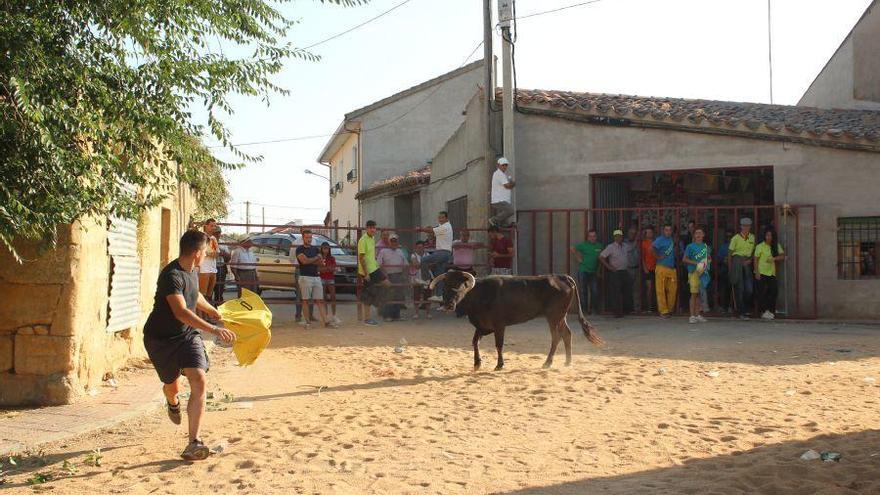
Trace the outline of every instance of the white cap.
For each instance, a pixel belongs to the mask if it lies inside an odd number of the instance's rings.
[[[503,156],[499,158],[498,157],[497,164],[500,165],[509,165],[509,161],[504,157]]]

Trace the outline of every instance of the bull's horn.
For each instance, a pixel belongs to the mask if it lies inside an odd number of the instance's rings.
[[[433,279],[431,281],[429,285],[429,290],[434,290],[435,286],[440,282],[445,279],[447,274],[445,273],[440,275],[439,275]]]
[[[466,290],[465,293],[471,290],[475,287],[476,283],[476,278],[471,274],[467,272],[461,272],[467,277],[467,281],[465,283]]]

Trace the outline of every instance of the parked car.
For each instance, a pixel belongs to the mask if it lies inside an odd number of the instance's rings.
[[[298,263],[294,256],[295,248],[302,245],[302,235],[297,233],[265,233],[250,236],[257,263],[270,265],[257,267],[260,286],[265,289],[293,290],[294,274]],[[313,233],[312,244],[318,246],[327,241],[331,247],[331,254],[335,257],[337,264],[335,279],[339,292],[354,292],[354,285],[357,281],[357,259],[355,255],[347,251],[334,241],[323,235]]]

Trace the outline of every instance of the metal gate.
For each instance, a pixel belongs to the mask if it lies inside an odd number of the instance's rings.
[[[753,219],[757,243],[765,226],[773,226],[787,255],[779,270],[779,313],[788,317],[817,318],[818,306],[816,271],[817,258],[816,205],[743,205],[719,207],[675,207],[571,209],[533,209],[517,211],[517,266],[519,274],[564,273],[575,275],[577,268],[573,263],[569,247],[585,238],[588,230],[595,229],[600,243],[610,244],[613,230],[621,229],[626,233],[631,226],[637,230],[640,239],[645,227],[650,226],[657,230],[666,222],[674,227],[676,243],[691,219],[706,231],[706,241],[715,254],[728,232],[737,233],[738,220],[745,215]],[[713,277],[710,287],[710,306],[718,308],[726,288],[719,285],[718,277]],[[678,310],[681,314],[687,310],[686,303],[678,296]],[[606,297],[600,299],[603,311]],[[599,291],[605,293],[604,285]],[[637,297],[646,297],[640,293]]]

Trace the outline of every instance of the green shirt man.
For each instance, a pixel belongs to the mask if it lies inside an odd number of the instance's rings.
[[[366,277],[380,268],[376,259],[375,243],[375,239],[368,230],[358,241],[357,249],[358,255],[358,271],[359,275]]]
[[[580,242],[573,247],[572,251],[579,259],[578,271],[582,272],[591,273],[597,273],[599,256],[604,248],[601,244],[597,242],[597,236],[596,232],[591,230],[587,236],[587,240]]]

